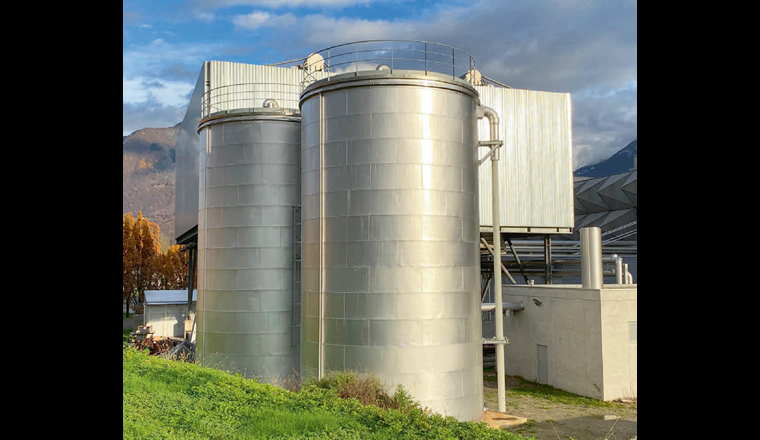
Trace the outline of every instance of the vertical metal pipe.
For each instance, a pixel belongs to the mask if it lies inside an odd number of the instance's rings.
[[[615,263],[615,268],[616,284],[624,284],[625,282],[623,275],[623,267],[622,258],[616,254],[612,254],[611,256]]]
[[[195,273],[197,249],[197,245],[193,244],[188,246],[189,271],[188,272],[188,299],[186,315],[186,319],[189,319],[192,306],[192,295],[194,288],[194,277]]]
[[[582,287],[590,289],[601,289],[603,284],[602,250],[601,239],[601,229],[597,227],[580,228],[581,262]]]
[[[628,265],[627,263],[623,265],[623,276],[625,280],[625,284],[633,284],[632,279],[632,274],[629,273],[628,269]]]
[[[501,258],[500,215],[500,192],[498,163],[500,156],[499,147],[491,146],[493,152],[490,157],[492,166],[492,214],[493,236],[494,276],[495,327],[496,351],[497,391],[498,412],[506,412],[505,389],[504,346],[502,295]],[[489,107],[481,106],[482,114],[489,119],[490,133],[490,141],[497,141],[499,118],[495,111]]]
[[[325,110],[324,99],[322,92],[319,95],[320,115],[319,130],[319,271],[318,280],[319,284],[318,299],[319,316],[318,331],[318,379],[324,378],[324,300],[323,296],[324,290],[324,188],[324,144],[325,132],[324,128],[325,120],[324,114]]]
[[[492,193],[494,260],[494,299],[496,307],[495,318],[495,334],[496,338],[499,342],[504,339],[503,328],[502,292],[501,261],[500,215],[499,194],[499,182],[498,157],[496,153],[491,156],[492,170]],[[504,344],[497,343],[496,347],[497,375],[497,390],[498,408],[499,412],[506,412],[505,392],[504,349]],[[495,160],[493,156],[497,156]]]

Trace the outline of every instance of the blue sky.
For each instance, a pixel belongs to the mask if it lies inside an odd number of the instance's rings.
[[[141,128],[173,126],[182,120],[203,61],[215,60],[263,64],[304,57],[310,53],[336,44],[369,39],[408,39],[432,41],[457,47],[473,55],[481,73],[516,88],[571,93],[573,108],[573,134],[574,168],[604,159],[637,138],[637,2],[624,0],[478,0],[463,1],[391,0],[124,0],[123,5],[123,136]]]

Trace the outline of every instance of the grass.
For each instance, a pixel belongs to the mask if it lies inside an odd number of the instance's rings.
[[[575,394],[543,384],[523,379],[521,379],[521,386],[509,390],[510,394],[519,395],[526,395],[534,397],[542,398],[554,403],[561,403],[576,406],[604,408],[614,408],[622,404],[603,401]]]
[[[574,394],[551,386],[520,378],[520,385],[516,387],[506,390],[507,395],[524,395],[544,399],[554,403],[560,403],[577,406],[601,408],[618,408],[622,407],[629,408],[636,408],[635,401],[631,406],[615,402],[608,402]],[[497,375],[484,375],[484,381],[497,382]],[[484,373],[492,373],[495,367],[484,367]]]
[[[525,439],[516,434],[490,428],[484,423],[459,422],[453,418],[431,414],[420,407],[400,388],[393,394],[384,392],[373,378],[358,378],[350,374],[329,377],[320,381],[307,381],[296,393],[221,371],[183,362],[161,359],[123,344],[123,439],[268,439],[272,438],[307,439]],[[377,404],[362,405],[353,394],[373,400]]]

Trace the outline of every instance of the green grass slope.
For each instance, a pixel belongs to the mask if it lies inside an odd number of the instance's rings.
[[[335,390],[306,385],[297,392],[292,392],[220,371],[178,361],[169,361],[152,356],[123,345],[123,439],[398,439],[522,439],[525,438],[502,430],[491,429],[483,423],[459,422],[452,418],[429,414],[412,404],[401,410],[364,406],[354,399],[340,399]]]

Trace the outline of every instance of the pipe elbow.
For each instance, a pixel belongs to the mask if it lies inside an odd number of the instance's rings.
[[[489,107],[485,106],[478,106],[478,118],[486,117],[491,124],[499,125],[499,119],[498,115],[495,110]]]

